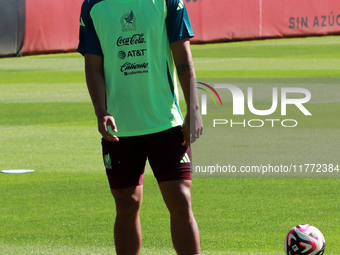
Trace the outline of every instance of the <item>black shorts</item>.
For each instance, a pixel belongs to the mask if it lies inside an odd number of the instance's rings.
[[[183,139],[182,127],[178,126],[161,132],[145,135],[129,137],[119,137],[119,142],[112,142],[102,139],[103,158],[109,182],[111,189],[119,189],[126,188],[143,184],[143,176],[147,158],[154,174],[158,182],[177,180],[191,180],[192,176],[191,154],[190,147],[185,146]]]

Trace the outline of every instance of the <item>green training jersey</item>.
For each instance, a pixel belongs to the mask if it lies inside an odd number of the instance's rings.
[[[107,111],[114,117],[118,131],[117,136],[132,136],[148,134],[162,131],[182,124],[183,120],[179,107],[174,63],[169,43],[193,36],[191,24],[183,0],[86,0],[82,7],[80,25],[80,40],[78,48],[79,52],[103,56],[104,62],[104,71],[106,87],[106,103]]]

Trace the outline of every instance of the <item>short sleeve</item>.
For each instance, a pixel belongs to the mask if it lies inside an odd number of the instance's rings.
[[[167,17],[166,19],[167,31],[170,43],[189,37],[193,37],[194,36],[191,24],[187,10],[183,0],[166,0],[167,10]]]
[[[91,54],[102,56],[103,56],[103,54],[100,42],[97,34],[94,27],[93,21],[91,17],[90,12],[92,7],[89,0],[85,0],[83,4],[82,4],[80,21],[79,42],[78,48],[77,51],[82,54],[86,53]]]

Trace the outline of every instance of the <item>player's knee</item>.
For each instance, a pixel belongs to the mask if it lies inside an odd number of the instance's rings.
[[[117,214],[129,216],[129,215],[132,216],[138,213],[140,209],[142,200],[142,197],[137,195],[127,195],[117,194],[116,192],[112,191],[115,201]]]
[[[126,216],[133,215],[137,214],[139,212],[141,203],[139,201],[132,198],[128,199],[126,199],[122,201],[116,202],[116,208],[117,214],[126,215]]]
[[[186,219],[190,218],[192,216],[192,212],[190,196],[189,198],[185,197],[181,198],[183,199],[180,199],[174,203],[170,206],[168,208],[171,215],[173,217],[179,218]]]
[[[186,218],[190,218],[192,215],[191,200],[190,183],[183,182],[179,183],[173,182],[174,183],[169,182],[167,183],[160,184],[164,200],[169,210],[171,217]]]

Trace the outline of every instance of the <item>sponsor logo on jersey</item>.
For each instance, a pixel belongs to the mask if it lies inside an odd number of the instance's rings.
[[[148,67],[149,63],[143,62],[145,63],[135,63],[125,62],[121,67],[121,72],[124,73],[125,76],[129,75],[145,73],[148,73]]]
[[[125,59],[126,55],[127,54],[123,51],[119,51],[118,53],[118,57],[121,59]]]
[[[117,40],[117,46],[131,45],[140,44],[146,43],[144,36],[144,34],[135,34],[130,37],[123,38],[121,35]]]
[[[121,60],[122,59],[133,57],[140,57],[145,55],[145,51],[148,49],[140,49],[138,50],[133,50],[127,51],[127,53],[124,51],[120,51],[118,52],[118,56]]]
[[[144,69],[148,68],[148,63],[144,63],[146,62],[140,64],[127,62],[121,66],[121,72],[127,71],[131,70]]]
[[[122,30],[123,32],[134,31],[136,30],[136,17],[135,17],[133,12],[132,9],[130,13],[128,13],[124,14],[121,18],[120,22],[122,26]]]

